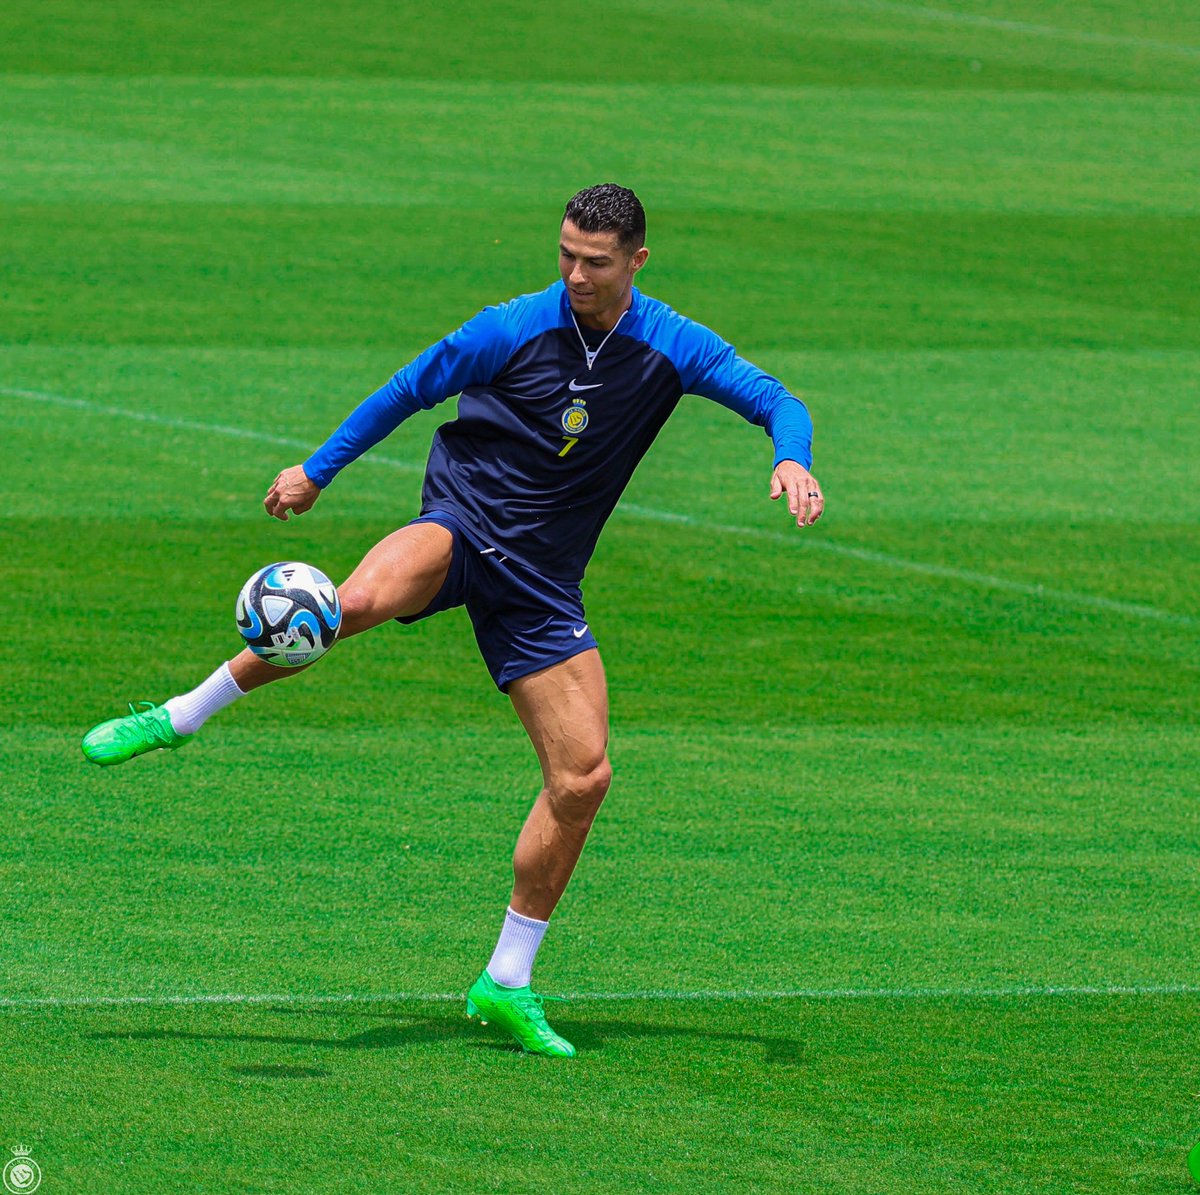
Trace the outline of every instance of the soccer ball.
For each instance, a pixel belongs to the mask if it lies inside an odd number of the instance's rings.
[[[341,605],[335,586],[323,572],[308,564],[296,562],[278,562],[260,569],[247,580],[237,599],[236,619],[239,632],[249,649],[266,662],[281,667],[296,667],[313,662],[325,654],[337,639],[342,619]]]

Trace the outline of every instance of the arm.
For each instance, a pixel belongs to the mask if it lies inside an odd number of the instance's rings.
[[[501,369],[511,352],[510,337],[499,308],[489,307],[417,357],[361,403],[306,462],[280,472],[263,502],[269,514],[286,522],[288,510],[300,515],[308,510],[339,471],[376,445],[419,409],[430,409],[470,385],[490,380]]]
[[[774,468],[770,485],[770,499],[776,500],[786,493],[790,512],[801,528],[814,524],[824,511],[824,500],[820,485],[809,471],[812,460],[812,420],[804,403],[785,389],[779,381],[737,355],[733,347],[705,328],[699,342],[701,348],[693,377],[685,380],[689,390],[727,406],[752,423],[763,427],[775,446]]]

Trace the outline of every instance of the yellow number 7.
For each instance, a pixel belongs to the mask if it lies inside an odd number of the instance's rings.
[[[567,442],[563,448],[557,455],[561,457],[565,456],[578,441],[579,437],[568,437],[564,436],[563,439]]]

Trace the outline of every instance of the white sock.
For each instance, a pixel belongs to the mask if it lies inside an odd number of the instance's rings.
[[[523,987],[529,985],[533,963],[549,923],[520,915],[508,907],[505,922],[493,955],[486,969],[494,982],[505,987]]]
[[[171,698],[164,705],[174,729],[179,735],[189,735],[196,732],[211,715],[245,695],[231,675],[228,664],[226,662],[198,687],[183,695]]]

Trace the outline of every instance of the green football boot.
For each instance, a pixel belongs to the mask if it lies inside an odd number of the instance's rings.
[[[82,739],[82,750],[87,759],[100,766],[110,766],[123,763],[137,756],[159,748],[175,749],[189,741],[193,735],[179,735],[174,729],[164,706],[157,706],[152,702],[129,703],[130,714],[106,721],[91,729]]]
[[[543,997],[533,992],[530,987],[510,988],[496,984],[485,969],[469,990],[467,998],[467,1017],[479,1016],[482,1024],[494,1023],[508,1032],[526,1052],[555,1057],[575,1057],[575,1047],[552,1030],[546,1020],[543,1009]]]

